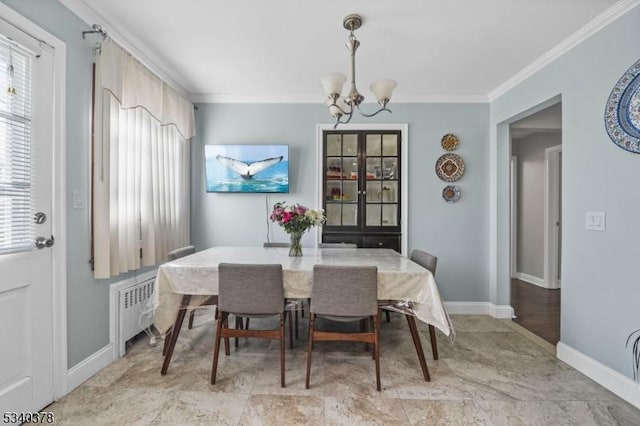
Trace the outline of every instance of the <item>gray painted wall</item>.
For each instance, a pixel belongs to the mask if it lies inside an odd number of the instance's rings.
[[[501,221],[509,212],[509,160],[508,137],[504,131],[504,125],[523,112],[560,95],[562,99],[563,156],[563,192],[561,341],[622,374],[632,378],[630,350],[624,347],[626,337],[640,326],[639,308],[640,292],[637,263],[640,252],[638,241],[640,234],[640,200],[634,187],[640,176],[640,155],[624,151],[613,144],[604,128],[604,108],[612,88],[627,69],[638,60],[640,49],[640,7],[636,8],[559,58],[491,103],[490,140],[492,156],[491,161],[497,172],[495,184],[497,225],[494,236],[497,240],[497,263],[492,266],[496,281],[491,283],[493,301],[509,300],[508,274],[508,224]],[[585,230],[585,211],[606,211],[607,227],[605,233]]]
[[[91,102],[91,64],[94,58],[91,49],[98,38],[82,39],[81,32],[90,29],[87,25],[57,1],[45,0],[3,0],[3,3],[63,41],[67,46],[66,77],[67,90],[66,95],[66,167],[67,251],[67,280],[68,366],[71,367],[109,344],[109,283],[122,280],[134,274],[124,275],[111,280],[94,280],[89,266],[90,252],[90,208],[73,209],[72,196],[74,190],[80,190],[88,202],[90,179],[90,124]]]
[[[536,133],[512,142],[512,154],[517,156],[517,185],[518,189],[517,212],[517,272],[527,274],[544,280],[544,184],[545,162],[545,149],[554,146],[561,144],[561,133]]]
[[[329,122],[328,110],[320,104],[200,104],[196,114],[197,135],[192,142],[192,243],[199,249],[217,245],[261,245],[266,239],[268,214],[275,201],[299,202],[317,208],[316,181],[317,165],[316,124]],[[485,301],[488,297],[488,256],[486,251],[488,212],[488,104],[402,104],[390,106],[394,113],[359,122],[409,123],[409,166],[409,249],[418,248],[429,251],[439,256],[437,280],[443,299],[451,301]],[[203,144],[235,144],[283,143],[290,145],[290,194],[221,194],[205,194]],[[439,143],[443,135],[450,132],[458,135],[461,142],[457,153],[463,157],[467,171],[458,183],[462,193],[460,201],[454,204],[446,204],[440,195],[446,184],[437,178],[434,169],[437,158],[445,152]],[[276,225],[271,232],[271,240],[286,241],[286,236]],[[310,245],[313,239],[306,234],[302,243]]]

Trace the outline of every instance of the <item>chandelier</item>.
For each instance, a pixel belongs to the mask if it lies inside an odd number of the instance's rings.
[[[356,87],[355,76],[355,54],[360,44],[353,32],[362,26],[362,19],[360,15],[352,14],[345,17],[343,21],[343,27],[350,32],[346,46],[350,54],[350,74],[351,82],[349,92],[345,97],[341,95],[342,89],[347,77],[341,73],[330,73],[322,77],[320,81],[325,93],[330,114],[336,119],[335,128],[342,123],[349,123],[356,109],[363,117],[372,117],[383,111],[391,113],[391,110],[386,107],[397,84],[394,80],[388,79],[377,81],[370,85],[370,89],[373,93],[380,107],[378,110],[370,114],[365,113],[360,109],[360,105],[365,98],[358,91]]]

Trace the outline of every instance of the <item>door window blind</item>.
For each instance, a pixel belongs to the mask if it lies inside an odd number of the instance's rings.
[[[29,250],[33,247],[32,217],[31,132],[31,55],[12,42],[0,38],[0,254]]]

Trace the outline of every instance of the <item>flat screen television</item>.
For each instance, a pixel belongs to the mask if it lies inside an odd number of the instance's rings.
[[[288,145],[205,145],[205,175],[207,192],[260,193],[289,193],[289,176]]]

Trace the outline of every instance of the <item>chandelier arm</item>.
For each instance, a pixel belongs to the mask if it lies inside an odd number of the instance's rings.
[[[357,108],[359,113],[363,116],[369,118],[375,116],[381,112],[385,111],[386,112],[392,113],[393,112],[389,109],[385,107],[383,107],[371,114],[367,114],[362,111],[358,104]]]
[[[339,119],[337,119],[333,127],[333,129],[335,129],[337,128],[339,124],[346,124],[350,122],[353,115],[353,110],[349,113],[345,113],[344,116],[349,117],[345,120],[347,121],[342,121]]]
[[[338,109],[343,115],[349,115],[353,113],[353,107],[351,107],[351,111],[349,112],[348,112],[343,109],[342,109],[335,101],[328,105],[329,108],[334,107]],[[348,105],[350,105],[349,103]]]

